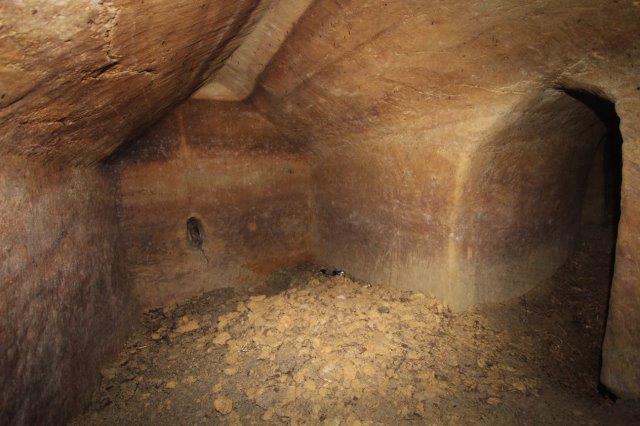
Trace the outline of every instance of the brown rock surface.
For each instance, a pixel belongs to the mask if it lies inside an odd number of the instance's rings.
[[[606,288],[601,285],[608,275],[607,263],[598,255],[608,251],[594,240],[547,282],[548,287],[504,304],[453,314],[440,301],[420,293],[363,284],[341,276],[331,278],[300,269],[278,272],[277,279],[292,283],[284,292],[270,287],[256,289],[259,294],[217,290],[179,304],[174,311],[153,310],[145,315],[144,330],[132,337],[114,367],[115,374],[104,378],[91,410],[74,420],[74,424],[108,425],[123,422],[165,424],[283,424],[394,424],[412,422],[419,424],[515,424],[632,423],[640,420],[640,405],[606,402],[596,393],[600,340],[604,325],[605,302]],[[197,319],[203,326],[192,335],[175,335],[161,341],[150,341],[148,331],[171,324],[183,314]],[[184,384],[168,392],[155,384],[177,378]],[[136,390],[131,398],[127,383],[135,376]],[[589,272],[589,280],[578,280],[578,274]]]
[[[216,288],[234,285],[249,285],[261,281],[270,271],[311,259],[311,212],[310,169],[304,145],[285,136],[249,105],[192,100],[180,106],[139,140],[118,154],[113,161],[117,171],[123,268],[141,305],[146,308],[159,306]],[[195,247],[189,242],[186,223],[191,216],[200,220],[203,237],[202,247]]]
[[[252,102],[283,130],[310,144],[317,223],[317,261],[346,269],[359,278],[432,293],[457,308],[519,295],[551,274],[567,257],[584,189],[578,177],[584,175],[597,133],[594,116],[575,102],[553,91],[559,87],[591,91],[615,103],[624,140],[622,206],[609,327],[605,344],[603,381],[621,395],[640,396],[640,270],[640,237],[638,224],[640,164],[638,118],[640,5],[634,1],[575,0],[565,1],[426,2],[405,0],[390,2],[316,0],[262,76]]]
[[[2,200],[0,211],[0,379],[0,424],[59,424],[80,409],[89,397],[103,363],[116,354],[129,331],[135,305],[127,288],[119,278],[116,249],[117,229],[113,180],[100,170],[69,169],[63,171],[42,166],[37,168],[27,161],[4,156],[0,172],[0,196]]]
[[[1,28],[0,35],[0,151],[85,164],[101,160],[125,140],[158,118],[171,106],[191,94],[231,53],[227,48],[258,4],[258,0],[227,1],[223,0],[205,0],[200,2],[167,0],[142,3],[130,0],[99,1],[79,0],[56,2],[42,0],[10,1],[0,3]]]
[[[0,2],[0,152],[3,156],[0,174],[2,201],[0,208],[1,251],[0,294],[0,423],[61,423],[79,409],[96,381],[96,370],[116,351],[130,325],[128,321],[136,303],[120,271],[115,185],[100,167],[77,167],[96,163],[197,88],[237,47],[239,37],[247,34],[246,24],[259,1],[101,1],[58,1],[28,0]]]
[[[621,397],[640,398],[640,11],[637,0],[428,1],[320,0],[292,3],[287,0],[134,1],[130,0],[0,1],[0,191],[3,201],[0,207],[0,348],[0,423],[58,423],[79,408],[102,363],[119,347],[135,304],[155,308],[224,286],[252,287],[275,269],[310,260],[345,270],[359,279],[434,295],[456,310],[520,296],[551,277],[568,259],[586,216],[598,221],[594,158],[600,158],[607,127],[571,91],[589,92],[616,105],[623,143],[621,211],[601,381]],[[289,376],[288,387],[252,388],[246,397],[264,409],[264,422],[283,417],[275,401],[295,402],[300,391],[318,395],[324,384],[346,379],[359,396],[358,375],[384,368],[386,379],[395,380],[393,368],[403,368],[430,385],[415,402],[413,384],[396,382],[399,418],[429,417],[424,402],[445,392],[432,370],[412,371],[394,353],[381,364],[353,365],[337,357],[336,341],[322,341],[313,347],[323,365],[314,366],[315,381]],[[250,334],[253,358],[230,350],[225,380],[237,380],[256,359],[295,374],[304,362],[286,355],[300,342],[283,340],[283,335],[306,320],[290,312],[271,319],[267,311],[280,299],[251,298],[208,340],[194,345],[238,349],[241,330]],[[173,339],[207,337],[207,318],[190,317],[146,331],[155,348]],[[118,399],[130,401],[146,383],[144,398],[156,397],[139,367],[129,366],[139,376],[123,378],[106,369],[105,380],[118,380]],[[497,410],[507,402],[493,384],[481,394],[482,405]],[[439,326],[450,320],[441,309],[420,311],[433,316],[414,327]],[[385,330],[368,328],[371,352],[384,351]],[[347,312],[346,293],[329,300],[322,294],[313,301]],[[184,382],[167,376],[152,387],[178,393]],[[372,311],[376,320],[407,306],[387,303]],[[508,386],[516,392],[529,392],[532,384],[519,379]],[[170,108],[206,83],[200,94],[169,113]],[[312,402],[292,410],[297,415],[318,411]],[[461,361],[447,355],[447,368],[455,375]],[[137,138],[137,142],[123,147],[104,165],[97,166],[124,142]],[[459,389],[478,386],[477,381],[460,377]],[[153,400],[168,413],[175,400]],[[492,367],[484,357],[471,363],[481,369]],[[237,322],[239,317],[255,320],[251,329]],[[400,329],[395,336],[411,338],[410,330]],[[230,422],[242,421],[232,411]],[[164,120],[144,133],[162,115]],[[210,99],[244,100],[225,103]]]
[[[264,11],[254,28],[242,41],[239,47],[225,63],[223,67],[214,73],[208,81],[192,97],[199,99],[209,99],[231,101],[242,101],[252,94],[258,79],[267,65],[293,29],[297,21],[314,0],[262,0],[261,7]]]

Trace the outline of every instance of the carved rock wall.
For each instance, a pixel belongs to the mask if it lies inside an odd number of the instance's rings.
[[[117,259],[117,220],[115,212],[115,186],[112,179],[101,170],[67,169],[61,171],[42,165],[34,167],[31,161],[4,157],[0,172],[0,236],[0,348],[0,424],[61,424],[88,400],[99,376],[98,371],[102,364],[117,353],[131,325],[135,305],[125,283],[120,280]]]
[[[278,49],[258,38],[238,49],[268,4],[274,14],[284,3],[253,0],[153,1],[25,0],[0,3],[0,172],[3,269],[0,278],[0,345],[9,349],[1,359],[0,421],[59,422],[82,403],[77,397],[90,387],[97,367],[117,345],[131,301],[123,283],[128,282],[143,307],[156,306],[219,286],[249,284],[275,268],[311,259],[343,268],[359,278],[433,293],[457,308],[521,295],[561,264],[569,252],[588,183],[587,175],[604,129],[593,113],[559,88],[587,90],[615,103],[623,138],[622,208],[609,319],[603,358],[602,381],[621,396],[640,397],[640,80],[640,5],[634,0],[448,1],[315,0],[293,28],[291,22],[307,5],[290,13],[276,33]],[[232,99],[243,99],[261,74],[252,96],[244,103],[187,102],[112,159],[109,168],[118,173],[115,187],[97,164],[192,93],[235,52],[246,64],[226,64],[216,81]],[[192,216],[201,223],[201,247],[189,243],[186,222]],[[263,21],[258,34],[269,34],[270,27]]]
[[[249,31],[259,0],[152,1],[112,0],[25,0],[0,2],[0,195],[0,261],[0,348],[0,424],[61,424],[82,406],[98,377],[97,370],[118,349],[136,303],[120,270],[115,186],[97,163],[190,94],[227,59]]]
[[[125,140],[134,136],[143,128],[156,120],[178,101],[185,99],[215,70],[221,66],[237,45],[234,41],[258,4],[258,0],[155,1],[142,3],[136,0],[112,0],[108,1],[70,0],[52,2],[47,0],[3,1],[0,7],[2,28],[0,32],[0,137],[0,152],[38,157],[65,163],[90,164],[103,159]]]
[[[310,186],[310,167],[304,145],[286,137],[249,105],[198,100],[191,100],[180,106],[131,146],[116,155],[121,223],[121,244],[123,267],[138,299],[143,307],[158,307],[214,288],[255,284],[273,270],[310,260],[312,248],[312,200]],[[202,247],[195,246],[189,242],[186,223],[191,216],[200,221],[203,237]]]
[[[309,9],[263,74],[251,102],[286,132],[310,143],[317,218],[319,262],[332,263],[364,279],[434,293],[458,308],[522,294],[557,267],[567,255],[574,230],[573,218],[579,214],[590,159],[595,155],[595,142],[604,132],[591,112],[563,95],[558,87],[592,92],[615,103],[623,135],[622,217],[604,358],[603,381],[620,395],[640,397],[640,284],[640,233],[637,225],[639,165],[638,130],[640,4],[634,1],[477,1],[429,2],[405,0],[391,2],[318,0]]]

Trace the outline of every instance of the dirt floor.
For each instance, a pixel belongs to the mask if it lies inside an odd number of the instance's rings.
[[[599,352],[606,315],[609,275],[608,250],[600,237],[581,244],[574,258],[540,289],[504,304],[453,315],[439,302],[424,295],[360,283],[343,276],[330,277],[306,267],[274,273],[264,287],[240,292],[228,289],[212,292],[182,304],[146,313],[139,331],[131,338],[116,363],[102,371],[103,382],[86,411],[74,424],[293,424],[306,423],[349,424],[623,424],[640,423],[639,403],[610,400],[598,393]]]

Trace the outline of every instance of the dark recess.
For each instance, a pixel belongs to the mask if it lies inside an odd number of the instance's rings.
[[[204,231],[202,223],[198,218],[194,217],[190,217],[187,221],[186,225],[187,227],[187,237],[189,244],[193,247],[201,250],[204,242]]]
[[[558,88],[568,95],[584,104],[600,119],[606,128],[607,132],[601,143],[604,144],[604,156],[599,160],[603,161],[602,168],[604,175],[604,198],[607,217],[607,221],[604,225],[610,230],[610,243],[613,248],[610,253],[609,266],[609,287],[613,279],[616,252],[615,247],[621,210],[621,200],[622,166],[623,162],[622,151],[623,138],[620,129],[620,118],[616,111],[615,104],[611,101],[590,91],[585,90],[564,88]],[[616,401],[617,396],[607,388],[604,384],[600,383],[597,389],[602,397]],[[605,302],[608,309],[609,300]]]

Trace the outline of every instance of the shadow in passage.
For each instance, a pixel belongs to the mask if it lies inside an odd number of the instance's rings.
[[[599,383],[601,364],[602,345],[607,319],[610,291],[614,268],[618,221],[620,217],[620,193],[622,173],[622,137],[619,126],[620,122],[613,103],[593,93],[570,89],[561,89],[565,94],[587,106],[600,120],[606,130],[593,154],[593,164],[582,188],[584,195],[577,221],[578,227],[575,242],[575,250],[551,278],[544,280],[538,288],[515,300],[495,306],[480,307],[479,313],[487,318],[492,327],[504,334],[508,343],[503,349],[507,357],[513,359],[528,376],[537,378],[541,389],[553,397],[544,400],[575,407],[577,412],[586,412],[588,403],[603,407],[606,412],[615,413],[621,419],[629,418],[635,413],[637,419],[637,403],[619,401],[614,405],[615,397],[607,392]],[[518,407],[525,411],[531,407]],[[583,411],[578,407],[585,405]]]

